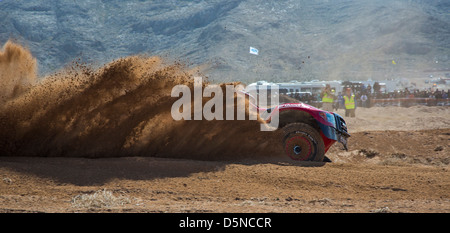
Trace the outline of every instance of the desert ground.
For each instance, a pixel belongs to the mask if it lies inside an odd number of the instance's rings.
[[[408,108],[394,107],[357,108],[356,118],[345,118],[351,135],[348,151],[343,150],[340,144],[334,144],[327,154],[332,163],[295,162],[289,159],[281,152],[252,157],[211,160],[180,158],[168,158],[136,156],[95,158],[30,156],[0,156],[0,212],[6,213],[41,212],[49,213],[96,212],[126,213],[130,212],[175,213],[312,213],[320,212],[350,213],[450,213],[450,175],[449,170],[450,156],[450,107],[413,106]],[[343,110],[337,110],[339,114],[344,115]]]

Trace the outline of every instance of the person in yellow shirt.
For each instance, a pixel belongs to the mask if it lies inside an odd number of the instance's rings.
[[[335,97],[334,96],[331,90],[331,88],[329,84],[326,84],[326,86],[322,92],[321,94],[322,98],[322,109],[326,111],[333,111],[333,102]]]
[[[355,106],[356,108],[355,100],[355,96],[352,92],[350,88],[347,88],[346,91],[345,95],[343,96],[345,105],[345,116],[348,117],[355,117]]]

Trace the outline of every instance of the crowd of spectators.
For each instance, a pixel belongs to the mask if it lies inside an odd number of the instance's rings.
[[[426,98],[441,99],[445,99],[449,98],[450,94],[450,88],[446,91],[437,89],[433,91],[431,89],[425,90],[420,90],[416,89],[412,90],[411,91],[406,88],[404,90],[400,90],[392,92],[386,93],[376,92],[378,93],[371,93],[371,97],[378,99],[382,99],[403,98]]]
[[[375,87],[371,89],[370,85],[366,87],[362,86],[361,88],[354,88],[353,92],[357,101],[357,106],[364,107],[370,107],[374,105],[374,103],[384,103],[384,105],[390,105],[389,103],[404,105],[410,105],[415,102],[430,105],[436,105],[440,102],[444,101],[447,103],[450,97],[450,89],[444,90],[435,89],[431,88],[421,90],[415,89],[410,90],[406,88],[389,92],[383,92],[379,89]],[[339,95],[337,99],[340,99]]]
[[[435,89],[431,88],[422,90],[416,89],[410,90],[406,88],[390,92],[383,92],[377,84],[374,87],[361,85],[359,86],[344,86],[344,88],[350,87],[355,97],[356,103],[358,107],[370,107],[375,105],[380,102],[383,103],[383,100],[395,100],[391,102],[380,105],[391,105],[399,103],[394,101],[396,100],[403,101],[410,98],[409,105],[413,99],[417,100],[417,103],[425,103],[429,105],[436,105],[438,101],[442,101],[449,102],[450,98],[450,89],[444,90]],[[288,93],[289,96],[302,102],[313,106],[320,107],[321,101],[320,93],[313,95],[308,94]],[[335,95],[335,101],[334,103],[335,109],[341,108],[344,106],[343,101],[343,94],[340,92]],[[436,103],[427,100],[435,100]]]

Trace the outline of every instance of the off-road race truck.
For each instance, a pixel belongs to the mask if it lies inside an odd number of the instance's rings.
[[[249,96],[252,100],[249,99],[249,103],[261,113],[260,117],[268,123],[277,116],[279,120],[277,130],[282,130],[283,136],[282,141],[285,153],[293,160],[303,161],[332,162],[324,155],[335,142],[340,142],[347,151],[347,140],[350,135],[347,130],[347,126],[343,118],[337,113],[325,111],[303,103],[288,103],[280,104],[274,107],[264,108],[257,105],[254,97],[249,93],[245,91],[245,95]]]

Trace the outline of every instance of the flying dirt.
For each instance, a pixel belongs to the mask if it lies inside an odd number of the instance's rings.
[[[1,65],[1,83],[8,88],[2,89],[2,104],[0,108],[0,154],[10,156],[83,157],[112,157],[137,156],[168,157],[211,160],[220,159],[231,159],[244,156],[259,156],[263,150],[265,154],[282,149],[266,142],[274,141],[275,133],[259,132],[260,122],[248,119],[239,121],[175,121],[171,116],[171,108],[176,98],[170,97],[172,88],[176,85],[185,85],[193,89],[192,71],[187,69],[184,65],[176,62],[169,64],[159,57],[133,56],[117,59],[97,69],[76,60],[71,65],[58,72],[42,78],[37,78],[36,61],[27,49],[12,42],[7,42],[0,57]],[[224,82],[221,87],[226,87]]]
[[[0,78],[1,83],[0,96],[0,104],[4,104],[5,101],[21,94],[28,87],[29,87],[36,82],[37,72],[37,62],[28,49],[10,41],[7,41],[0,53]]]

